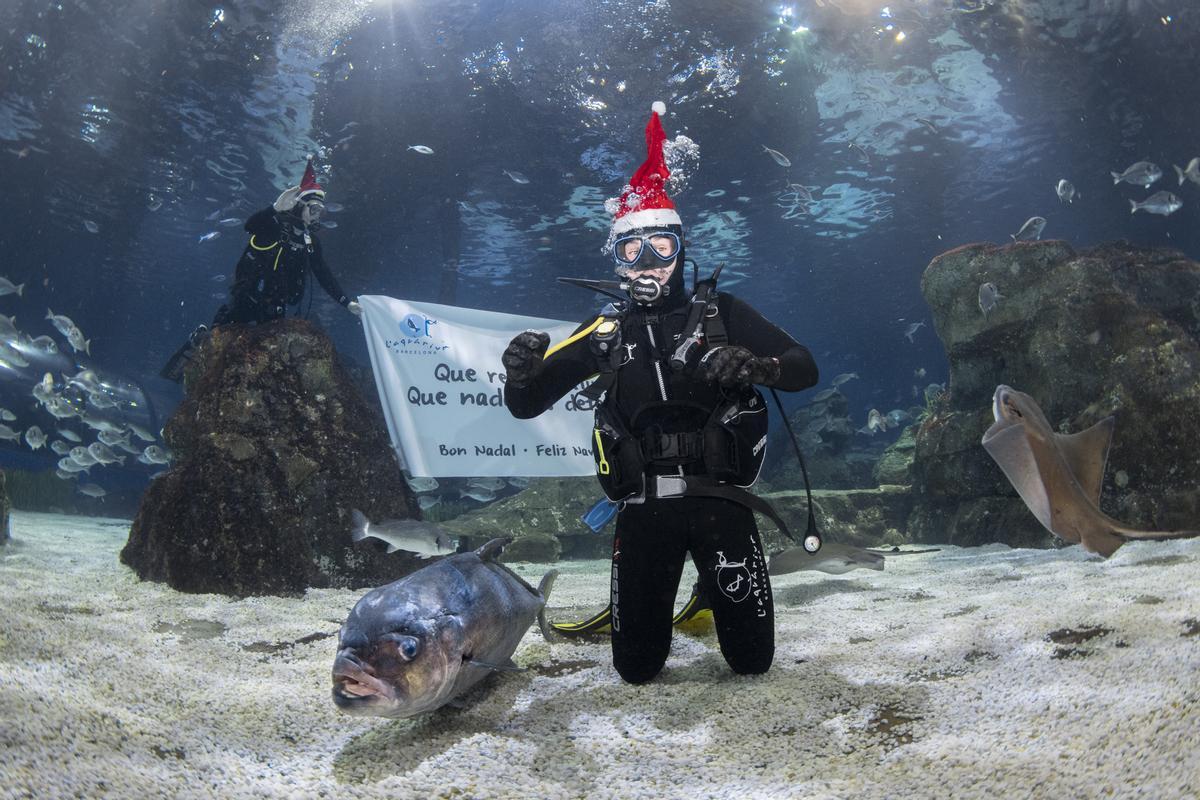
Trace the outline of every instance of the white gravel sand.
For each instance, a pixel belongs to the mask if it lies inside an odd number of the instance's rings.
[[[359,593],[321,590],[293,599],[185,595],[138,579],[117,561],[129,522],[14,512],[12,544],[0,549],[0,797],[7,798],[682,798],[1196,798],[1200,788],[1200,541],[1130,544],[1105,562],[1074,547],[1057,551],[943,548],[937,553],[888,559],[885,572],[802,573],[775,580],[778,652],[768,675],[745,679],[730,674],[711,635],[677,634],[665,673],[648,686],[625,686],[610,665],[607,641],[548,644],[531,630],[515,657],[528,671],[497,675],[462,708],[410,720],[347,717],[330,700],[330,672],[337,628]],[[565,562],[550,601],[552,618],[580,618],[606,603],[607,563]],[[519,564],[520,573],[537,579],[546,567]],[[1080,631],[1076,642],[1049,639],[1061,630]]]

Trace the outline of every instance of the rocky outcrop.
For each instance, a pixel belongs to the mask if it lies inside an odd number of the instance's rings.
[[[941,255],[926,268],[921,285],[950,362],[949,392],[918,428],[912,472],[915,503],[907,532],[918,540],[969,544],[998,541],[1016,546],[1045,545],[1053,540],[1025,508],[979,441],[992,422],[991,403],[995,387],[1002,382],[1032,396],[1060,432],[1079,432],[1112,413],[1117,417],[1101,503],[1103,511],[1131,525],[1155,529],[1196,528],[1200,523],[1200,416],[1195,413],[1200,397],[1200,265],[1173,250],[1139,248],[1121,242],[1078,253],[1064,242],[1048,241],[1003,246],[971,245]],[[994,283],[1004,298],[987,317],[978,306],[978,288],[985,282]]]
[[[444,528],[454,536],[466,537],[470,547],[478,547],[488,540],[503,536],[515,537],[502,556],[503,561],[554,561],[560,558],[603,558],[611,555],[612,523],[597,535],[579,519],[603,495],[595,477],[579,478],[550,478],[533,480],[529,487],[511,497],[441,523]]]
[[[804,455],[805,463],[812,486],[827,489],[871,488],[876,485],[872,478],[872,469],[878,457],[878,450],[869,444],[862,447],[849,415],[849,402],[845,395],[834,388],[815,394],[819,398],[789,414],[788,420]],[[798,489],[804,486],[803,475],[787,430],[782,425],[772,426],[762,474],[762,491]]]
[[[199,350],[185,377],[186,397],[164,428],[164,439],[176,456],[172,468],[147,489],[120,558],[143,578],[166,582],[180,591],[243,595],[299,593],[312,586],[360,587],[388,582],[415,568],[416,560],[406,554],[385,555],[383,543],[372,539],[353,546],[349,531],[349,509],[359,508],[371,519],[420,517],[418,507],[398,468],[382,419],[369,407],[339,364],[331,341],[314,326],[300,319],[254,326],[219,327]]]
[[[870,489],[846,490],[812,490],[817,530],[830,540],[866,547],[891,546],[907,543],[905,528],[913,506],[912,496],[907,487],[886,485]],[[808,510],[806,494],[803,490],[765,493],[761,496],[769,501],[797,539],[803,536],[807,528]],[[757,517],[765,548],[771,553],[794,545],[769,519]]]
[[[873,469],[872,474],[876,485],[908,485],[912,483],[911,468],[915,455],[917,426],[911,425],[901,431],[900,437],[885,449]]]

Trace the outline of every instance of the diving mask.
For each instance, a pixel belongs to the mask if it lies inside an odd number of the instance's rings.
[[[318,224],[325,209],[325,205],[321,200],[313,199],[303,203],[301,211],[301,218],[306,226],[312,226]]]
[[[656,231],[647,233],[622,236],[614,242],[613,251],[617,273],[624,276],[634,271],[652,270],[666,266],[674,260],[680,251],[680,237],[677,233],[666,231]]]

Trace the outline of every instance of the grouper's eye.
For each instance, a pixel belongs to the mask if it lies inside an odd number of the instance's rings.
[[[404,661],[411,661],[417,657],[421,648],[421,641],[414,636],[398,633],[384,635],[382,644],[389,649],[393,649]]]

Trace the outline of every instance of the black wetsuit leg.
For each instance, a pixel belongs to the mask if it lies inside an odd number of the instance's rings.
[[[685,498],[690,534],[687,546],[692,554],[704,595],[711,605],[721,652],[733,671],[740,674],[761,674],[768,670],[773,660],[774,646],[773,603],[766,562],[753,512],[741,505],[718,498]]]
[[[636,684],[647,682],[659,673],[669,653],[675,600],[687,549],[687,522],[683,499],[667,499],[627,505],[618,513],[612,561],[611,603],[612,607],[612,649],[614,666],[624,680]]]

